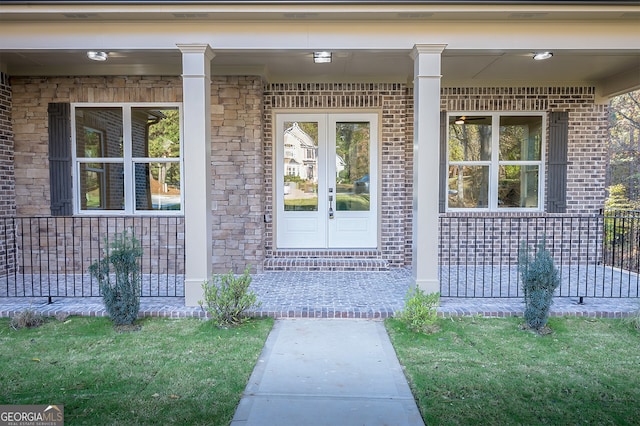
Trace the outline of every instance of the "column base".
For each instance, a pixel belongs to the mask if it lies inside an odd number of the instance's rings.
[[[423,291],[427,294],[436,293],[440,293],[440,285],[439,280],[435,279],[424,279],[420,280],[413,278],[413,286],[418,288]]]
[[[185,306],[199,306],[198,301],[204,301],[204,291],[202,288],[202,284],[207,280],[203,279],[201,280],[194,279],[190,280],[185,280],[184,284],[185,298]]]

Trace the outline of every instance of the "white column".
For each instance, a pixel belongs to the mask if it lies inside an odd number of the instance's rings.
[[[211,156],[211,88],[210,67],[214,54],[208,44],[177,44],[182,54],[183,104],[183,150],[184,172],[183,176],[185,228],[185,306],[196,306],[203,296],[202,283],[211,278],[212,261]]]
[[[441,55],[446,45],[415,45],[411,55],[414,60],[414,150],[413,173],[413,219],[412,276],[414,285],[428,293],[440,292],[438,274],[438,242],[439,154]]]

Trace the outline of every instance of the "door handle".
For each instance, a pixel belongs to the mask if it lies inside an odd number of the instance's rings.
[[[333,199],[333,188],[329,188],[329,194],[328,198],[329,204],[329,209],[328,216],[329,214],[329,219],[333,219],[334,217],[334,213],[332,205]]]

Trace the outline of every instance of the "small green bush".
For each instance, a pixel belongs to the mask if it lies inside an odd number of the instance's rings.
[[[212,320],[219,326],[224,326],[237,325],[245,322],[248,318],[245,311],[254,307],[258,307],[262,304],[257,301],[257,295],[248,289],[251,283],[250,269],[249,265],[241,276],[236,276],[231,270],[226,274],[221,274],[213,275],[212,280],[204,282],[202,286],[204,293],[204,301],[198,301],[199,305],[209,313]]]
[[[137,319],[140,303],[141,281],[139,260],[142,256],[143,252],[139,242],[132,233],[130,235],[126,230],[122,233],[115,235],[111,245],[106,237],[104,242],[108,248],[103,258],[93,263],[89,268],[90,274],[98,280],[99,285],[105,307],[115,325],[130,325]]]
[[[405,323],[408,327],[414,331],[428,334],[433,333],[438,330],[437,323],[437,308],[439,304],[440,293],[435,293],[425,294],[425,292],[419,288],[416,287],[409,290],[405,298],[405,304],[404,308],[400,313],[398,318]]]
[[[27,309],[17,313],[11,318],[10,327],[16,330],[23,328],[33,328],[38,327],[44,323],[44,317],[39,313],[32,309]]]
[[[518,258],[518,266],[521,276],[524,296],[525,308],[524,317],[528,327],[539,332],[547,325],[548,318],[553,299],[554,292],[560,284],[560,278],[559,273],[555,265],[551,254],[546,248],[546,238],[543,238],[538,247],[537,251],[533,257],[530,254],[529,249],[525,242],[522,242]]]

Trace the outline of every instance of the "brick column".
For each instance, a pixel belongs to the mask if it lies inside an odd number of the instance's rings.
[[[182,54],[183,101],[184,173],[185,255],[185,306],[196,306],[203,294],[202,283],[211,278],[212,262],[211,155],[211,90],[210,63],[214,55],[208,44],[178,44]]]
[[[0,188],[0,217],[10,217],[15,216],[16,212],[15,195],[14,154],[14,149],[13,130],[11,120],[12,98],[11,87],[9,81],[9,76],[4,73],[0,72],[0,180],[3,184]]]
[[[413,179],[413,215],[412,276],[414,285],[428,293],[440,292],[438,273],[438,237],[439,159],[441,55],[446,45],[415,45],[411,55],[414,60],[414,156]]]
[[[14,248],[15,244],[14,238],[15,232],[12,219],[16,214],[15,189],[14,154],[14,134],[11,120],[12,110],[12,93],[8,75],[0,71],[0,183],[0,227],[0,270],[7,274],[14,272],[16,267],[16,260]]]

